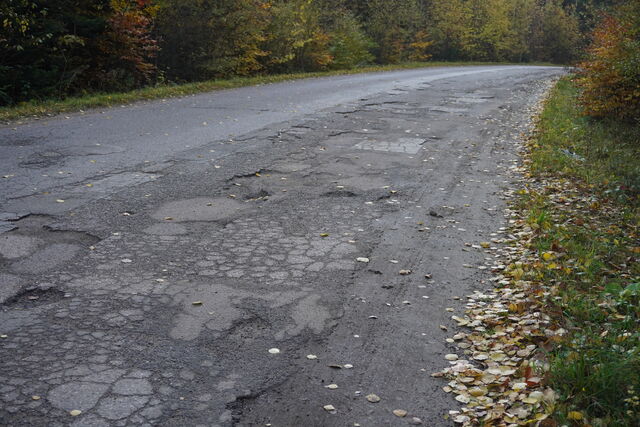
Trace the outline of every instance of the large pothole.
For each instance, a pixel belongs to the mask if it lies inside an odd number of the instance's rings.
[[[38,274],[49,270],[73,259],[81,249],[88,247],[97,243],[101,239],[85,232],[54,229],[49,226],[53,220],[49,216],[31,215],[12,222],[15,228],[11,231],[0,234],[0,266],[17,273],[30,274]]]

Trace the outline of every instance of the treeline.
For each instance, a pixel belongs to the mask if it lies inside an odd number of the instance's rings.
[[[508,61],[514,62],[543,61],[569,63],[577,59],[593,24],[594,11],[607,1],[601,0],[209,0],[1,0],[0,5],[0,103],[5,105],[36,98],[62,98],[71,94],[128,90],[152,84],[193,81],[232,76],[351,68],[371,63],[388,64],[406,61],[447,60]]]

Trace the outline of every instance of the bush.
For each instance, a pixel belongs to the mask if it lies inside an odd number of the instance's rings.
[[[581,72],[578,82],[583,90],[581,101],[586,115],[594,117],[609,117],[623,120],[640,121],[640,5],[632,3],[619,8],[614,15],[605,15],[594,31],[592,43],[588,50],[588,59],[580,64]]]

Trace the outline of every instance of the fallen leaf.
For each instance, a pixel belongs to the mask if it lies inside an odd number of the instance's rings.
[[[567,418],[571,420],[582,420],[583,418],[583,414],[580,412],[576,411],[572,411],[567,414]]]
[[[370,394],[366,396],[367,401],[368,401],[372,403],[377,403],[381,401],[381,399],[378,395],[374,394]]]
[[[455,399],[460,402],[466,404],[470,402],[470,398],[468,396],[461,394],[459,395],[457,395]]]

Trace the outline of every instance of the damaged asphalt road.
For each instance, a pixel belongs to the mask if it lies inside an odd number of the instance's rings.
[[[12,426],[114,426],[137,425],[186,426],[324,426],[451,425],[443,416],[458,404],[441,390],[444,382],[429,375],[445,366],[444,356],[453,348],[444,341],[455,324],[449,318],[464,311],[461,298],[476,289],[487,289],[486,254],[467,246],[496,237],[504,225],[500,190],[509,184],[506,172],[518,161],[513,142],[528,127],[531,108],[562,68],[497,66],[436,68],[307,80],[230,90],[0,127],[0,424]]]

